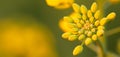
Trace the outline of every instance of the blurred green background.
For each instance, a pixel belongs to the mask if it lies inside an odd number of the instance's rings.
[[[53,39],[51,40],[44,40],[47,41],[53,42],[52,41],[55,43],[49,43],[49,42],[47,43],[51,46],[54,46],[54,48],[50,48],[56,51],[52,53],[58,54],[55,56],[62,57],[89,57],[87,56],[91,57],[95,57],[96,55],[93,51],[86,47],[85,47],[83,52],[82,53],[82,54],[75,56],[72,55],[73,48],[80,43],[76,42],[70,42],[61,38],[61,34],[63,33],[61,29],[60,29],[58,24],[60,20],[63,16],[68,15],[72,12],[72,8],[67,9],[63,10],[59,10],[48,6],[45,1],[46,0],[0,0],[0,18],[1,26],[0,30],[1,32],[1,36],[0,36],[2,40],[2,33],[4,29],[5,28],[8,28],[8,31],[11,26],[12,25],[8,25],[8,24],[12,24],[13,25],[18,24],[15,26],[20,26],[21,29],[21,27],[24,28],[28,27],[26,28],[33,27],[34,29],[34,23],[35,25],[35,26],[39,27],[38,32],[41,30],[42,31],[41,34],[45,34],[46,37],[44,38],[49,39]],[[106,3],[106,5],[104,5],[104,10],[105,16],[109,13],[113,11],[116,12],[117,16],[116,16],[115,20],[110,21],[106,26],[106,31],[107,31],[114,28],[119,27],[120,27],[120,3],[116,4]],[[116,49],[117,40],[120,39],[120,32],[118,33],[117,33],[107,37],[108,38],[107,43],[107,47],[109,51],[114,52],[118,54],[118,53]],[[89,9],[90,7],[90,6],[94,0],[75,0],[75,2],[81,5],[82,4],[86,5]],[[2,54],[3,52],[1,47],[0,56],[1,57],[7,57]],[[49,31],[51,33],[42,33],[45,31]],[[12,56],[15,57],[26,57],[24,56]],[[52,35],[53,37],[50,38],[48,35]],[[4,24],[7,24],[7,25],[8,26],[4,27]],[[36,57],[38,56],[32,56],[31,57]],[[44,50],[40,50],[38,51],[42,51]],[[41,57],[45,57],[46,56],[43,56]],[[3,44],[4,45],[1,41],[2,44],[1,45]],[[43,44],[38,44],[41,45]],[[23,28],[22,30],[24,30]],[[39,55],[38,53],[37,55]],[[9,55],[8,57],[10,57]],[[31,56],[27,56],[29,57]],[[40,56],[37,57],[40,57]]]

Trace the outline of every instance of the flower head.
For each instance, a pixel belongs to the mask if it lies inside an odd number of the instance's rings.
[[[79,46],[76,46],[74,50],[73,51],[73,55],[77,55],[77,54],[81,53],[81,50],[79,50],[84,48],[81,48],[81,46],[86,45],[88,45],[92,43],[92,41],[96,41],[99,37],[103,36],[105,27],[104,26],[106,23],[107,22],[110,20],[115,18],[116,14],[113,12],[111,12],[111,13],[106,16],[108,17],[102,17],[101,12],[97,7],[98,7],[96,2],[94,2],[91,6],[90,10],[89,8],[88,10],[85,5],[83,5],[79,6],[78,4],[74,3],[72,5],[74,12],[72,15],[68,16],[64,16],[63,21],[67,24],[65,24],[67,28],[65,31],[66,32],[62,34],[62,38],[67,39],[70,41],[78,40],[82,42]],[[78,47],[80,47],[80,49],[79,49]],[[75,51],[78,50],[80,51]]]

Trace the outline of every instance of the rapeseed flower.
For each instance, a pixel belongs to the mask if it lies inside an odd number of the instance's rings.
[[[101,10],[100,10],[97,8],[98,6],[96,2],[94,2],[91,6],[90,10],[89,8],[88,10],[85,5],[83,5],[79,6],[78,4],[74,3],[72,5],[74,11],[73,14],[69,15],[70,16],[65,16],[63,17],[63,21],[65,24],[65,26],[64,25],[63,23],[61,26],[62,29],[63,28],[68,27],[66,28],[68,29],[63,29],[64,31],[63,35],[62,33],[62,38],[66,39],[70,41],[80,40],[79,41],[81,42],[80,45],[76,46],[73,51],[73,55],[76,55],[82,52],[83,50],[83,45],[88,45],[92,43],[94,41],[95,41],[102,36],[103,36],[105,27],[104,25],[110,20],[113,20],[115,18],[116,14],[117,13],[112,12],[105,17],[103,17],[102,13],[101,15]],[[63,26],[65,27],[63,27],[62,26]]]

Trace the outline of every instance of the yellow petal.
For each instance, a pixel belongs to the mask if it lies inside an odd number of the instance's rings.
[[[93,13],[96,12],[97,8],[97,3],[95,1],[91,6],[91,10]]]
[[[83,50],[83,46],[79,45],[75,47],[73,51],[73,55],[77,55],[81,53]]]
[[[116,13],[115,12],[111,12],[111,13],[107,15],[107,19],[111,20],[115,18],[116,17]]]

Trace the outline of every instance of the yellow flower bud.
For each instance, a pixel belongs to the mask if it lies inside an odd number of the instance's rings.
[[[83,50],[83,46],[79,45],[75,47],[73,51],[73,55],[77,55],[81,53]]]
[[[87,16],[83,14],[82,17],[83,20],[86,20],[87,18]]]
[[[93,28],[93,24],[90,24],[90,28]]]
[[[97,5],[95,1],[91,6],[91,10],[93,13],[96,12],[97,8]]]
[[[81,29],[77,32],[80,34],[84,33],[84,31],[85,30]]]
[[[76,31],[78,31],[78,28],[71,28],[73,32]]]
[[[94,15],[95,19],[98,19],[100,16],[100,10],[97,10]]]
[[[81,18],[81,15],[78,13],[77,12],[73,12],[70,16],[72,19],[77,18]]]
[[[62,38],[66,39],[73,33],[67,32],[66,32],[62,34]]]
[[[103,35],[104,31],[105,30],[98,30],[97,32],[97,36],[99,36]]]
[[[100,22],[100,21],[99,20],[95,21],[95,24],[93,25],[98,26]]]
[[[116,13],[115,12],[111,12],[111,13],[107,15],[107,19],[111,20],[115,18],[116,17]]]
[[[85,30],[84,34],[88,34],[89,31],[87,30]]]
[[[94,28],[92,28],[91,31],[94,32],[97,30]]]
[[[92,24],[94,20],[94,17],[92,17],[89,19]]]
[[[69,28],[73,28],[78,26],[74,23],[67,23],[67,25]]]
[[[74,3],[72,5],[74,11],[76,12],[80,12],[80,6],[78,4]]]
[[[66,16],[63,18],[65,22],[73,22],[73,19],[67,16]]]
[[[86,35],[82,34],[78,37],[78,40],[81,40],[85,38],[85,36]]]
[[[69,27],[68,22],[66,22],[62,19],[59,21],[59,25],[61,29],[65,32],[71,31],[71,30],[70,26],[69,28],[68,25]]]
[[[71,31],[72,34],[78,34],[78,32],[76,31]]]
[[[89,10],[88,9],[87,15],[89,18],[92,17],[92,12]]]
[[[82,24],[86,23],[82,20],[80,20],[80,23]]]
[[[89,45],[92,41],[91,38],[86,38],[85,43],[85,45]]]
[[[92,36],[92,40],[96,41],[97,39],[97,35],[95,34],[93,35]]]
[[[79,23],[76,23],[78,28],[81,28],[83,26]]]
[[[82,14],[86,14],[87,13],[87,9],[85,5],[81,5],[80,9]]]
[[[73,41],[77,39],[79,37],[76,35],[70,35],[68,38],[69,41]]]
[[[88,31],[87,36],[91,36],[92,34],[92,32],[90,31]]]
[[[79,23],[80,20],[77,18],[73,18],[73,19],[75,23]]]
[[[98,29],[99,30],[104,29],[104,26],[98,26],[97,30]]]
[[[100,25],[105,25],[107,21],[107,18],[104,18],[100,20]]]

